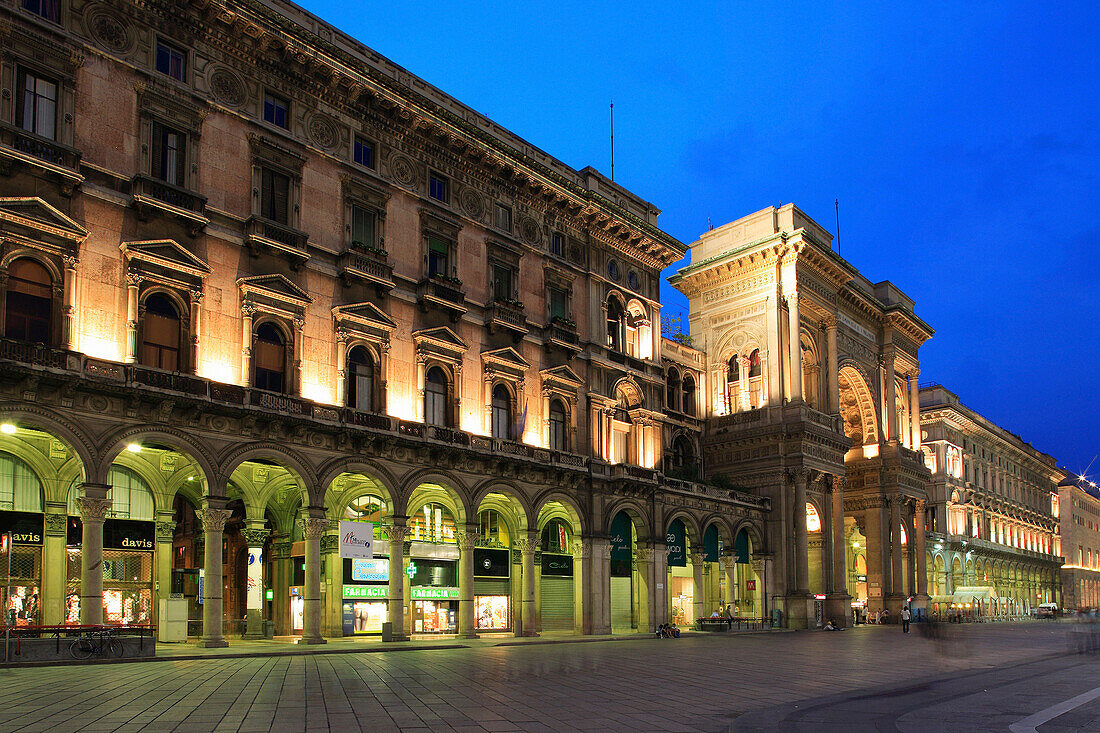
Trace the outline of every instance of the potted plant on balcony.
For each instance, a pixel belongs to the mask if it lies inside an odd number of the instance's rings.
[[[456,288],[460,288],[462,285],[462,281],[458,278],[454,276],[441,273],[436,273],[431,275],[431,279],[446,285]]]
[[[577,325],[574,319],[563,316],[553,316],[551,320],[552,325],[569,330],[576,330]]]

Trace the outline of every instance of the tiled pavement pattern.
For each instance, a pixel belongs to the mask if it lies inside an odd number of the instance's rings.
[[[189,731],[324,730],[557,731],[726,730],[741,712],[896,682],[900,674],[912,679],[1012,665],[1066,651],[1066,628],[1052,623],[1034,622],[1017,625],[978,625],[952,628],[958,640],[939,642],[901,633],[898,627],[862,627],[839,633],[817,632],[738,636],[704,635],[671,640],[642,639],[604,643],[538,644],[424,651],[212,659],[0,670],[0,729],[31,732],[171,730]]]

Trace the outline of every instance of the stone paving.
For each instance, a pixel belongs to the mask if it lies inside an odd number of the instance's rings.
[[[1015,625],[977,625],[951,628],[952,641],[933,641],[917,634],[903,635],[898,627],[861,627],[840,633],[816,632],[746,635],[699,635],[673,640],[642,638],[605,643],[528,644],[393,652],[209,658],[151,662],[0,670],[0,730],[41,731],[209,731],[308,730],[571,731],[728,730],[739,714],[834,694],[973,670],[989,670],[1065,654],[1067,628],[1052,623],[1036,622]]]

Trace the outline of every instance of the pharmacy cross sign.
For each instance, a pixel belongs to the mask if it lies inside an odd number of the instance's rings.
[[[415,562],[410,562],[406,569],[406,573],[409,579],[412,580],[417,572],[417,567]]]

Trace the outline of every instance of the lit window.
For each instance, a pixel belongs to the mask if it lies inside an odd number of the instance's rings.
[[[492,437],[500,439],[512,439],[511,420],[511,407],[512,403],[511,396],[507,388],[502,384],[498,384],[492,389],[491,410],[491,431]]]
[[[147,366],[174,371],[180,368],[180,344],[181,328],[179,314],[169,298],[162,294],[153,294],[145,302],[145,311],[142,323],[141,363]]]
[[[555,398],[550,402],[549,419],[549,441],[551,450],[563,451],[568,449],[566,439],[566,414],[564,406],[561,400]]]

